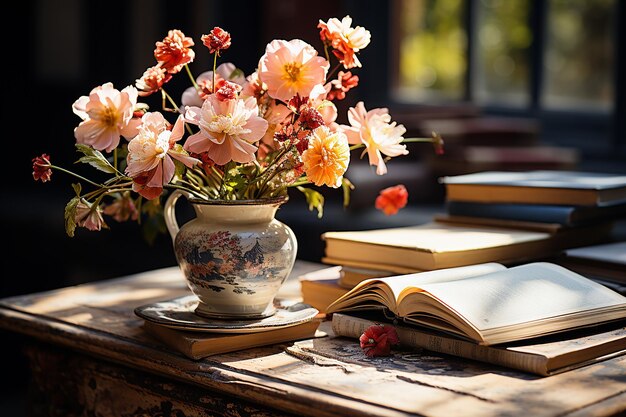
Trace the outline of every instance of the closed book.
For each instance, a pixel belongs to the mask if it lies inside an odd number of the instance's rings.
[[[611,223],[566,229],[553,233],[497,227],[473,225],[457,225],[433,222],[418,225],[379,229],[351,231],[328,231],[322,235],[325,245],[323,262],[334,264],[393,271],[399,273],[438,269],[487,262],[517,263],[532,260],[548,258],[557,254],[566,248],[605,242],[613,229]]]
[[[300,283],[301,298],[303,302],[317,309],[321,313],[325,313],[327,306],[344,294],[349,290],[338,284],[342,273],[342,266],[331,266],[297,276]]]
[[[450,201],[468,201],[488,203],[522,203],[556,205],[601,206],[622,203],[626,203],[626,175],[607,173],[551,170],[537,170],[520,172],[500,171],[486,171],[461,175],[439,177],[439,182],[445,185],[446,199]]]
[[[600,207],[596,206],[558,205],[534,204],[494,203],[485,203],[461,201],[446,201],[445,212],[452,216],[462,216],[495,219],[560,224],[566,226],[572,226],[590,222],[595,222],[626,217],[626,204],[617,204]]]
[[[365,279],[376,278],[394,275],[394,272],[386,270],[382,270],[365,268],[360,268],[343,265],[341,269],[341,275],[338,281],[338,284],[346,289],[350,289]]]
[[[356,339],[370,326],[382,324],[395,327],[402,347],[422,349],[505,367],[543,376],[553,375],[611,358],[626,353],[626,326],[613,324],[591,329],[583,329],[556,336],[540,338],[505,346],[485,346],[421,328],[391,322],[385,319],[376,319],[374,315],[360,313],[333,313],[332,318],[332,330],[335,335]]]
[[[144,330],[165,344],[193,360],[197,360],[208,356],[251,348],[323,336],[323,332],[318,331],[321,320],[315,317],[314,319],[292,326],[257,332],[245,333],[217,333],[186,331],[171,328],[146,320],[143,325]]]
[[[603,280],[626,284],[626,241],[616,241],[600,244],[573,248],[565,250],[562,255],[556,260],[559,264],[583,274],[590,275]]]

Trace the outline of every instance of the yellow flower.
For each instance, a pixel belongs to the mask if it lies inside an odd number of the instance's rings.
[[[320,126],[313,131],[309,144],[308,149],[303,152],[302,157],[306,174],[308,179],[317,186],[326,185],[330,187],[337,188],[341,185],[343,175],[348,167],[350,159],[350,151],[347,138],[342,132],[332,132],[325,126]]]

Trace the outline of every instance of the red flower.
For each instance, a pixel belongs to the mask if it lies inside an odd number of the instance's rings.
[[[225,31],[219,27],[214,27],[208,35],[203,35],[201,39],[204,45],[209,49],[210,53],[217,53],[219,56],[219,51],[227,49],[231,46],[231,36],[229,32]]]
[[[236,99],[238,94],[242,89],[240,85],[227,81],[221,79],[221,83],[216,83],[218,87],[215,93],[218,100],[221,101],[233,100]]]
[[[170,30],[167,37],[160,42],[156,42],[156,48],[154,51],[154,55],[159,65],[169,73],[177,73],[182,69],[184,65],[193,61],[195,54],[191,48],[194,44],[192,37],[186,37],[182,31],[178,30]]]
[[[337,78],[330,82],[331,90],[327,94],[327,100],[334,100],[335,98],[338,100],[342,100],[346,97],[346,92],[358,85],[359,79],[358,75],[354,75],[349,71],[345,72],[339,71]]]
[[[33,173],[32,173],[34,180],[44,182],[50,181],[52,172],[49,155],[44,153],[40,156],[36,157],[32,159],[33,165]]]
[[[308,129],[313,130],[320,126],[324,124],[323,118],[319,111],[312,107],[308,106],[303,106],[300,112],[299,121],[304,127]]]
[[[360,347],[364,350],[365,354],[370,357],[379,356],[387,356],[390,354],[392,345],[396,345],[399,344],[399,338],[394,327],[386,325],[372,325],[366,329],[359,339],[360,343]]]
[[[386,188],[380,191],[379,195],[375,201],[375,207],[383,212],[387,215],[395,215],[401,208],[405,207],[408,201],[408,192],[405,187],[406,186],[400,184],[395,186]]]

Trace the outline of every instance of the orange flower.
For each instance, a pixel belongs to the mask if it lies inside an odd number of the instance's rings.
[[[317,186],[326,185],[330,187],[337,188],[341,186],[343,175],[348,168],[350,157],[350,152],[347,137],[341,132],[331,132],[329,128],[325,126],[321,126],[314,130],[309,141],[308,149],[302,153],[302,159],[307,178]]]
[[[183,32],[179,30],[170,30],[167,37],[160,42],[156,42],[156,48],[154,51],[154,55],[160,66],[164,68],[171,74],[177,73],[182,69],[184,65],[192,62],[195,56],[195,52],[191,48],[194,44],[193,39],[185,36]]]
[[[375,207],[383,212],[387,215],[395,215],[401,208],[405,207],[408,201],[408,192],[405,187],[406,186],[400,184],[395,186],[386,188],[381,191],[375,202]]]

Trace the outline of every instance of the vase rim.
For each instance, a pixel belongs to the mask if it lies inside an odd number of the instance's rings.
[[[242,205],[246,206],[265,205],[279,205],[285,203],[289,199],[288,196],[279,196],[275,197],[255,199],[232,200],[214,199],[206,200],[199,198],[188,198],[189,202],[193,204],[225,206],[235,206]]]

